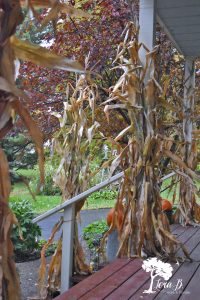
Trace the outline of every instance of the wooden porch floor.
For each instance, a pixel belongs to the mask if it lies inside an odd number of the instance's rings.
[[[110,300],[132,300],[147,299],[166,300],[170,299],[177,300],[185,300],[187,299],[200,300],[200,285],[199,281],[200,275],[200,227],[183,227],[179,225],[172,225],[172,231],[187,248],[194,262],[185,262],[180,264],[170,263],[173,268],[173,274],[167,284],[171,286],[163,286],[159,289],[158,284],[158,280],[163,283],[168,282],[159,276],[155,278],[153,286],[154,294],[145,294],[144,291],[148,289],[150,285],[150,273],[147,273],[141,268],[142,264],[142,259],[117,259],[113,262],[73,287],[68,291],[55,299],[58,300],[74,300],[78,299],[85,300],[99,300],[103,299]]]

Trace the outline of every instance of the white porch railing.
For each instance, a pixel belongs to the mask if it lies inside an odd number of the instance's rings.
[[[123,177],[124,172],[122,172],[116,175],[115,175],[99,184],[72,198],[59,205],[52,209],[37,217],[33,219],[33,223],[36,223],[63,209],[64,209],[63,218],[63,229],[62,227],[63,232],[62,253],[61,278],[61,294],[69,289],[71,284],[73,256],[73,239],[74,235],[75,213],[75,204],[81,200],[85,199],[93,193],[117,181]],[[169,178],[176,174],[173,172],[160,179],[163,181],[168,178]]]

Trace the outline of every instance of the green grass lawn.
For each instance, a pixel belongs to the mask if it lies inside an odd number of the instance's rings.
[[[27,200],[31,203],[36,214],[40,214],[46,211],[59,204],[60,200],[60,197],[58,196],[46,196],[40,195],[36,196],[36,200],[33,199],[29,192],[27,188],[24,184],[20,182],[21,183],[16,183],[13,188],[10,197],[10,202],[17,202],[23,200]]]
[[[36,214],[40,214],[60,204],[62,200],[60,196],[50,196],[38,195],[36,196],[36,200],[33,199],[28,190],[26,186],[22,183],[16,183],[13,188],[11,193],[10,200],[11,202],[14,201],[16,202],[24,199],[30,201]],[[117,192],[112,190],[110,192],[108,189],[104,189],[104,190],[94,193],[87,199],[83,208],[84,209],[109,208],[114,206],[117,195]],[[162,197],[164,198],[171,199],[172,197],[172,193],[170,193],[168,197],[168,191],[166,191],[162,193]],[[167,179],[168,183],[166,182],[163,186],[163,187],[169,185],[169,179],[168,181]]]
[[[58,205],[62,202],[62,197],[59,195],[52,196],[38,195],[35,196],[35,200],[33,199],[24,183],[20,182],[12,186],[12,191],[10,197],[10,202],[15,202],[25,200],[29,200],[36,214],[40,214]],[[84,209],[91,209],[102,208],[113,207],[115,203],[117,195],[117,192],[106,188],[94,193],[89,197],[87,199],[83,208]],[[39,178],[39,172],[37,168],[35,169],[19,170],[16,172],[20,175],[27,177],[30,181],[30,186],[33,192],[35,191],[37,179]]]
[[[60,204],[62,200],[61,196],[60,195],[52,196],[36,195],[36,200],[33,199],[29,192],[27,188],[24,184],[20,182],[21,183],[17,183],[13,186],[10,198],[10,202],[17,202],[23,200],[27,200],[31,203],[36,214],[40,214]],[[108,189],[104,189],[104,190],[94,193],[87,199],[83,208],[84,209],[91,209],[100,208],[113,207],[116,199],[117,192],[113,191],[109,191]]]

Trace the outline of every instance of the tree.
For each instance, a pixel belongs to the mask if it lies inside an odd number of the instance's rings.
[[[98,102],[103,102],[108,95],[108,89],[114,82],[119,71],[110,71],[111,63],[114,58],[117,46],[122,40],[121,34],[124,29],[126,23],[131,17],[131,12],[126,2],[118,0],[94,1],[85,0],[87,1],[78,1],[73,5],[74,9],[79,7],[90,14],[91,18],[86,19],[82,18],[75,20],[74,15],[70,16],[65,13],[60,13],[58,18],[54,22],[54,26],[56,33],[53,29],[51,21],[42,29],[45,33],[40,40],[37,38],[38,43],[46,43],[46,47],[61,55],[74,58],[84,64],[85,57],[90,53],[90,58],[88,67],[102,76],[94,78],[95,82],[98,84],[100,95]],[[21,65],[18,80],[19,86],[24,89],[35,100],[28,104],[33,116],[48,136],[57,129],[59,125],[55,118],[51,116],[48,111],[62,111],[63,107],[63,100],[68,81],[74,84],[75,80],[74,74],[60,70],[51,70],[34,64],[30,62],[25,62]],[[19,30],[19,36],[24,39],[30,36],[31,41],[35,41],[36,37],[33,33],[36,33],[35,22],[39,23],[39,21],[28,20],[26,16],[26,23]],[[40,16],[41,22],[46,18],[46,9],[40,7],[41,12]],[[105,128],[109,127],[103,122],[104,116],[100,119]],[[29,27],[25,26],[29,21]],[[31,29],[31,36],[29,33]],[[120,126],[115,122],[117,126]]]
[[[18,132],[14,131],[12,133],[8,135],[1,141],[0,140],[0,145],[4,151],[6,155],[8,160],[11,178],[11,182],[13,183],[20,180],[23,177],[18,175],[16,171],[21,168],[21,169],[32,168],[37,164],[37,154],[35,150],[34,145],[30,138],[30,137],[27,136],[21,133],[16,133]]]
[[[155,257],[154,258],[150,258],[144,261],[142,265],[142,268],[147,272],[151,272],[151,280],[149,289],[144,291],[143,293],[147,293],[149,294],[154,293],[157,291],[153,291],[153,284],[155,277],[160,276],[164,278],[164,280],[168,280],[172,276],[172,272],[173,270],[172,266],[168,263],[163,262]]]

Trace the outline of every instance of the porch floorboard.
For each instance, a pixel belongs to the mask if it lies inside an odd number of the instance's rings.
[[[153,288],[156,293],[150,294],[145,294],[144,290],[148,289],[150,285],[150,273],[145,272],[142,268],[142,259],[137,258],[131,259],[117,259],[99,271],[90,276],[71,288],[66,292],[54,299],[57,300],[100,300],[104,299],[109,300],[139,300],[143,299],[170,300],[200,299],[200,288],[199,284],[200,268],[200,227],[183,227],[180,225],[172,225],[171,229],[174,235],[184,244],[193,260],[192,262],[186,261],[182,263],[171,263],[173,270],[173,274],[168,283],[172,285],[171,286],[159,289],[157,285],[158,280],[160,277],[160,282],[167,282],[159,276],[155,278]],[[176,286],[178,283],[182,286],[176,290]]]

